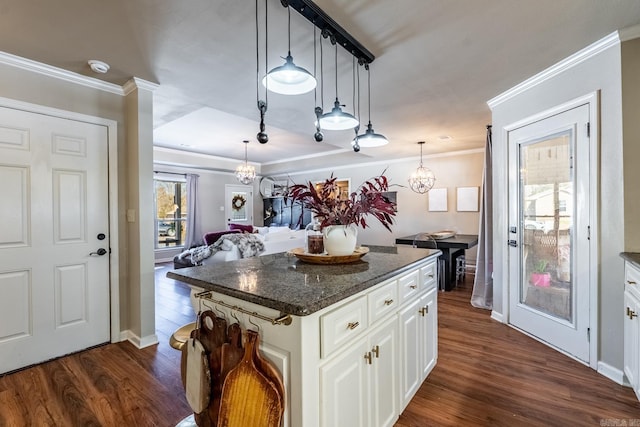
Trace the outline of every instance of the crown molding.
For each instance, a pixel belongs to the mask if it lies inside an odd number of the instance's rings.
[[[358,163],[357,165],[330,166],[313,169],[307,169],[299,171],[280,171],[274,172],[273,176],[277,177],[284,176],[304,175],[312,173],[328,171],[333,171],[347,169],[352,169],[355,167],[370,167],[383,165],[387,166],[391,164],[410,162],[419,162],[421,156],[413,156],[389,160],[382,160]],[[484,153],[485,149],[483,148],[478,148],[476,149],[472,149],[439,153],[428,155],[424,155],[422,159],[433,159],[446,157],[450,157],[480,153]]]
[[[150,91],[155,91],[159,86],[159,84],[154,83],[135,77],[134,77],[129,80],[122,86],[123,92],[125,96],[129,94],[137,89],[142,89]]]
[[[609,48],[620,44],[621,40],[621,31],[616,31],[601,39],[550,67],[486,102],[491,111],[497,106],[512,98],[521,94],[534,87],[539,85],[565,71],[572,68]],[[635,34],[640,35],[640,28],[634,31],[632,26],[629,30],[629,35]]]
[[[122,87],[118,85],[76,73],[53,66],[17,56],[4,52],[0,52],[0,63],[54,78],[76,84],[123,96],[124,92]]]
[[[624,28],[620,30],[619,31],[619,37],[621,42],[623,42],[638,38],[640,38],[640,24]]]

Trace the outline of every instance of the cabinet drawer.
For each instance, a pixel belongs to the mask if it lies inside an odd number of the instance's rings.
[[[420,269],[421,289],[426,290],[437,286],[437,262],[432,262],[425,266]]]
[[[336,350],[364,332],[368,328],[367,305],[367,296],[363,295],[357,299],[336,309],[322,316],[320,320],[321,358],[327,357]]]
[[[419,292],[419,271],[414,271],[398,279],[399,287],[400,298],[401,302],[407,301],[410,298],[415,295]]]
[[[375,322],[396,309],[399,305],[397,280],[392,280],[369,294],[368,298],[369,320],[370,324],[374,324]]]
[[[625,262],[625,284],[628,289],[634,291],[640,295],[640,269],[636,268],[634,265],[629,262]]]

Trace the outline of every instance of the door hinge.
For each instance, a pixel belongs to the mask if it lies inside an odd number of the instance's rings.
[[[590,240],[590,226],[587,226],[587,240]]]
[[[587,328],[587,341],[590,342],[590,328]]]
[[[586,127],[587,133],[587,137],[590,137],[590,122],[587,122]]]

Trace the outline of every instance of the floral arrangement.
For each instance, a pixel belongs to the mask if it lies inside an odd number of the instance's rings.
[[[332,225],[355,225],[364,228],[368,226],[366,218],[370,215],[379,221],[387,230],[391,231],[390,227],[393,223],[393,218],[396,214],[396,204],[384,196],[383,192],[388,191],[389,184],[383,170],[383,173],[364,182],[346,198],[338,197],[339,189],[333,174],[317,187],[310,181],[306,184],[296,184],[290,187],[287,193],[286,198],[301,202],[305,208],[311,210],[322,228]]]

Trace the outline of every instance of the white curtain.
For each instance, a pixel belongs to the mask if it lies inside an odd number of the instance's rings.
[[[187,231],[185,241],[185,248],[189,248],[193,246],[198,246],[203,244],[201,227],[199,218],[198,205],[197,201],[198,199],[198,180],[199,176],[194,174],[186,174],[187,198]]]
[[[493,233],[492,222],[492,159],[491,155],[492,145],[492,126],[487,124],[487,131],[485,151],[485,161],[483,175],[483,187],[480,213],[479,236],[479,242],[477,254],[476,272],[471,300],[471,304],[475,307],[487,309],[492,309],[493,303],[493,264],[492,237]]]

